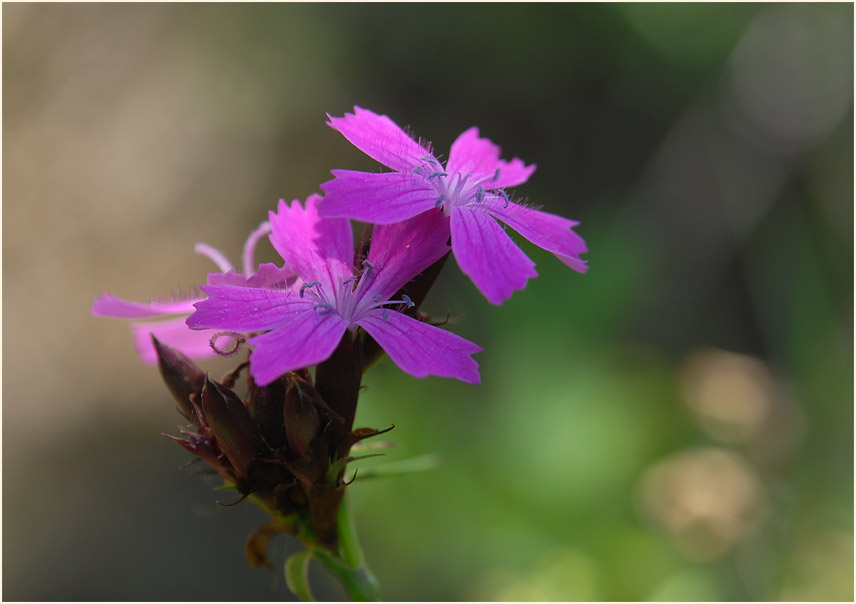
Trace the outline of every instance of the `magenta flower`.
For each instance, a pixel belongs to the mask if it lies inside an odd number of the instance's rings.
[[[259,386],[267,385],[285,373],[322,362],[331,356],[346,331],[361,327],[372,336],[402,370],[416,377],[431,375],[456,378],[471,383],[479,383],[478,365],[470,356],[482,349],[458,336],[405,315],[398,310],[413,304],[405,294],[398,301],[390,298],[410,280],[449,251],[442,211],[425,212],[416,218],[402,223],[375,228],[367,258],[355,275],[354,243],[350,222],[344,218],[322,219],[316,210],[320,197],[314,194],[306,200],[305,208],[296,200],[290,207],[281,199],[277,213],[270,212],[271,242],[286,264],[294,269],[303,282],[285,291],[209,283],[202,288],[209,298],[195,304],[197,311],[186,320],[190,327],[248,332],[267,331],[248,340],[253,349],[250,358],[250,372]]]
[[[163,343],[180,351],[191,358],[201,359],[213,357],[235,347],[234,337],[217,338],[214,331],[191,330],[186,324],[187,317],[195,310],[194,304],[204,299],[203,295],[189,295],[165,301],[157,300],[146,303],[128,301],[106,293],[92,303],[91,312],[94,316],[134,319],[144,319],[156,317],[170,317],[160,321],[134,322],[130,324],[137,350],[144,363],[153,364],[157,362],[157,354],[152,341],[152,335]],[[197,243],[194,250],[210,258],[223,272],[209,274],[209,283],[265,288],[283,287],[295,280],[294,272],[288,267],[280,268],[271,263],[264,263],[255,268],[254,255],[257,242],[270,232],[270,224],[265,222],[252,232],[245,243],[242,257],[244,273],[238,274],[222,252],[204,243]]]
[[[427,146],[415,141],[389,118],[355,106],[354,113],[341,118],[329,117],[328,124],[366,154],[396,171],[391,173],[370,173],[333,169],[334,179],[321,185],[326,196],[319,206],[320,215],[326,217],[345,217],[376,224],[391,224],[440,207],[450,221],[453,252],[461,269],[492,304],[500,304],[516,290],[522,289],[529,278],[537,276],[534,265],[498,224],[498,219],[536,245],[552,253],[567,266],[583,274],[588,268],[579,255],[587,250],[585,242],[571,230],[578,222],[536,210],[513,201],[504,189],[525,183],[535,170],[535,165],[526,166],[518,157],[507,162],[500,159],[500,148],[487,139],[481,138],[477,127],[464,131],[453,144],[445,167],[438,161]]]

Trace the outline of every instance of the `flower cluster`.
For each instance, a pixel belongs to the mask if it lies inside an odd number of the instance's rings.
[[[472,356],[482,348],[442,328],[418,310],[450,253],[490,304],[501,304],[536,275],[534,264],[507,234],[500,222],[579,272],[586,272],[585,243],[572,229],[579,223],[523,205],[508,190],[527,181],[536,168],[519,159],[501,160],[499,148],[472,127],[457,137],[444,164],[427,145],[410,137],[389,118],[355,106],[354,112],[327,123],[363,152],[392,170],[380,173],[333,170],[333,179],[320,185],[325,196],[311,194],[304,202],[283,200],[246,242],[239,273],[221,252],[203,243],[195,247],[219,266],[191,296],[139,304],[106,293],[92,304],[93,315],[158,320],[131,323],[139,353],[146,363],[155,362],[189,424],[175,440],[210,466],[244,497],[250,497],[275,516],[276,529],[266,528],[248,543],[251,561],[264,564],[264,544],[272,532],[290,530],[316,551],[334,551],[338,540],[337,515],[352,445],[380,431],[352,428],[362,373],[383,351],[402,371],[419,378],[434,375],[479,384],[478,365]],[[234,354],[247,347],[250,357],[217,383],[191,360]],[[254,251],[258,242],[267,235],[283,264],[255,264]],[[367,223],[356,248],[350,219]],[[248,367],[244,396],[235,389],[240,373]]]
[[[364,329],[404,371],[418,377],[433,375],[457,378],[474,384],[479,381],[477,363],[470,357],[481,348],[455,335],[407,316],[400,311],[415,304],[405,293],[395,296],[409,281],[449,252],[441,212],[430,212],[396,224],[378,226],[374,230],[366,259],[355,261],[353,237],[349,220],[341,218],[321,218],[318,213],[319,197],[312,195],[306,201],[304,208],[296,201],[290,206],[281,200],[277,213],[270,213],[271,242],[288,266],[293,268],[299,278],[292,286],[277,290],[245,285],[211,285],[201,287],[209,299],[195,304],[196,312],[188,318],[187,325],[194,329],[218,329],[244,333],[265,332],[248,340],[253,349],[250,359],[250,371],[258,385],[267,385],[283,374],[316,364],[329,358],[347,330]]]
[[[500,304],[536,274],[533,263],[500,226],[499,220],[576,271],[586,272],[585,243],[573,230],[577,222],[531,208],[512,199],[506,189],[525,183],[536,169],[517,158],[507,161],[500,159],[500,149],[473,127],[462,133],[451,146],[448,161],[441,163],[428,146],[412,139],[389,118],[355,106],[354,113],[338,118],[330,117],[328,124],[363,152],[394,171],[380,174],[333,169],[334,179],[320,185],[326,196],[310,195],[305,204],[280,202],[278,210],[248,238],[243,255],[243,273],[237,273],[222,253],[203,243],[195,248],[216,262],[222,272],[209,274],[201,295],[178,300],[135,303],[106,294],[93,303],[92,314],[132,319],[168,315],[178,316],[155,323],[132,323],[136,343],[144,362],[153,363],[156,358],[149,334],[195,358],[209,357],[235,349],[220,338],[258,333],[247,340],[252,350],[249,368],[256,382],[263,386],[290,371],[310,366],[328,358],[346,330],[368,332],[403,371],[420,378],[429,375],[453,377],[472,383],[479,382],[477,366],[471,355],[481,349],[473,344],[399,312],[413,304],[405,284],[448,252],[448,241],[459,265],[491,304]],[[367,257],[355,258],[349,218],[376,225]],[[285,265],[253,264],[254,247],[267,234]],[[402,288],[400,299],[391,299]]]

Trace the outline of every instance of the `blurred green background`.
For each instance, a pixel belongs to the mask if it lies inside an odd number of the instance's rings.
[[[388,436],[400,446],[363,467],[435,453],[441,466],[407,476],[358,480],[350,491],[364,548],[389,600],[853,600],[853,8],[851,4],[370,4],[204,5],[3,4],[3,597],[8,600],[280,600],[290,597],[280,572],[250,569],[243,556],[243,539],[266,518],[249,504],[223,508],[210,480],[191,467],[178,471],[189,456],[158,433],[175,433],[180,419],[154,368],[138,363],[126,325],[89,316],[89,304],[103,291],[143,301],[201,282],[211,265],[193,253],[194,242],[207,241],[236,259],[245,236],[281,198],[306,198],[336,168],[374,170],[378,167],[323,123],[357,104],[388,115],[445,152],[459,132],[475,124],[510,156],[539,164],[534,177],[516,192],[548,211],[580,220],[591,269],[584,277],[523,241],[541,276],[501,307],[489,306],[450,262],[424,309],[456,318],[452,330],[482,345],[480,387],[434,378],[417,382],[384,360],[367,373],[356,424],[396,428]],[[281,563],[297,543],[282,537],[272,544],[272,558]],[[344,597],[316,568],[321,597]]]

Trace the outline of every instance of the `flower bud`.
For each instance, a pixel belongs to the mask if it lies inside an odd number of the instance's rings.
[[[240,478],[246,480],[248,476],[248,469],[252,461],[263,451],[264,445],[257,426],[253,420],[248,409],[235,393],[211,380],[206,378],[202,391],[202,410],[219,447],[225,455]]]
[[[162,343],[152,335],[152,340],[157,354],[159,370],[167,387],[176,400],[183,414],[189,418],[195,418],[195,413],[190,400],[191,395],[200,391],[206,379],[205,373],[195,362],[179,351]]]

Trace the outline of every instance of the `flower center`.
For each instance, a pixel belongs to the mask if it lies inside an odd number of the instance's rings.
[[[462,206],[483,203],[485,196],[486,188],[491,189],[490,183],[496,182],[501,172],[498,168],[493,176],[479,179],[474,179],[470,173],[464,174],[460,172],[450,173],[446,172],[441,164],[432,156],[427,155],[420,158],[425,162],[413,168],[413,172],[425,178],[437,192],[435,207],[442,207],[446,215],[450,214],[451,208]],[[504,191],[500,190],[500,194],[506,199]]]
[[[308,282],[302,285],[299,291],[299,296],[311,304],[320,317],[327,316],[335,313],[348,322],[354,328],[356,323],[370,311],[377,308],[403,306],[409,309],[415,305],[407,295],[402,295],[402,300],[391,300],[383,301],[379,295],[367,296],[367,290],[377,274],[378,268],[367,259],[362,262],[363,268],[354,275],[339,282],[332,292],[326,292],[319,281]],[[387,312],[384,308],[383,318],[387,320]]]

